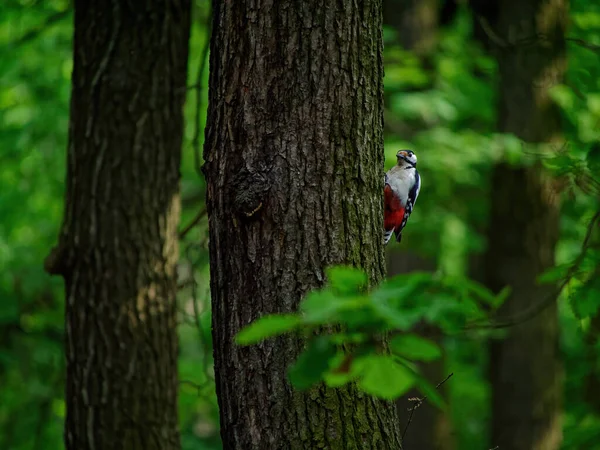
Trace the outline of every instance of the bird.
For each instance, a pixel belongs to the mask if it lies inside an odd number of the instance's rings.
[[[421,179],[416,167],[417,165],[417,157],[413,151],[404,149],[398,151],[396,155],[397,161],[396,165],[389,170],[385,175],[384,200],[384,242],[386,246],[391,238],[392,234],[395,234],[397,242],[401,242],[402,236],[402,232],[412,212],[419,194],[421,185]]]

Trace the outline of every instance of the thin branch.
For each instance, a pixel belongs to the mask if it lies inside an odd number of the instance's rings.
[[[191,294],[194,317],[194,324],[197,330],[199,339],[202,346],[202,365],[205,378],[203,385],[208,385],[210,380],[209,365],[209,356],[210,350],[209,345],[205,336],[204,328],[201,321],[202,314],[199,309],[198,300],[198,284],[194,276],[195,264],[190,252],[196,247],[192,244],[187,247],[186,254],[192,272],[191,277],[192,281],[191,286]]]
[[[402,434],[401,440],[404,441],[407,431],[412,421],[413,416],[416,409],[422,405],[427,398],[427,396],[420,398],[414,398],[408,399],[415,402],[415,405],[409,409],[410,413],[408,421]],[[451,372],[446,378],[437,384],[435,389],[437,389],[449,380],[453,375]]]
[[[594,44],[578,38],[566,38],[566,41],[571,42],[584,48],[594,52],[600,52],[600,45]]]
[[[202,390],[206,387],[190,380],[180,380],[179,383],[181,385],[188,385],[196,389],[199,397],[202,396]]]
[[[556,290],[550,295],[521,312],[511,317],[499,320],[495,320],[488,324],[474,323],[465,327],[465,330],[486,329],[499,329],[511,327],[528,321],[534,318],[554,302],[556,301],[561,293],[571,280],[579,271],[589,247],[594,227],[600,218],[600,211],[598,211],[589,222],[585,237],[582,243],[580,253],[567,273],[566,277]]]
[[[200,117],[202,110],[202,93],[203,95],[202,82],[206,69],[210,48],[212,25],[212,13],[208,12],[206,25],[206,34],[204,46],[202,50],[196,80],[194,87],[196,91],[195,118],[195,124],[194,135],[192,141],[192,145],[194,152],[194,165],[197,173],[200,177],[204,177],[201,169],[200,144],[201,127],[200,122]]]
[[[177,284],[177,290],[179,291],[191,286],[195,282],[192,277],[182,281]]]
[[[491,42],[495,44],[497,47],[502,48],[516,47],[520,45],[531,45],[535,43],[546,42],[550,41],[549,37],[543,34],[539,33],[513,41],[508,41],[499,36],[493,29],[487,20],[487,19],[481,16],[477,16],[477,19],[481,27]],[[564,37],[565,42],[570,42],[594,52],[600,52],[600,45],[588,42],[580,38]]]
[[[552,39],[548,35],[541,33],[535,33],[525,37],[516,39],[511,38],[505,39],[497,34],[493,29],[487,19],[481,16],[477,16],[477,19],[481,27],[491,42],[499,48],[507,49],[508,48],[513,48],[531,46],[544,42],[547,43],[551,43]]]
[[[47,29],[59,22],[71,14],[71,9],[66,10],[57,12],[49,16],[44,23],[39,26],[28,31],[23,35],[11,43],[8,44],[8,48],[14,49],[19,47],[35,39]]]
[[[183,229],[179,234],[179,238],[182,239],[203,219],[206,215],[207,212],[205,207],[203,207],[197,214],[191,222],[186,226]]]
[[[490,40],[497,46],[501,48],[505,48],[508,47],[508,43],[498,36],[485,18],[481,16],[477,16],[477,19],[481,27]]]
[[[201,319],[202,314],[200,312],[198,306],[198,302],[195,284],[192,288],[194,292],[192,301],[193,303],[193,308],[196,326],[203,350],[202,353],[202,365],[205,377],[205,385],[209,383],[210,378],[209,369],[209,353],[210,349],[206,338],[204,334],[204,327],[202,326]]]

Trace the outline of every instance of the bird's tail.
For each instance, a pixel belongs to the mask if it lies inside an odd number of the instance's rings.
[[[384,230],[384,244],[387,245],[390,240],[394,230],[392,229],[390,230]]]
[[[401,242],[402,238],[402,229],[396,229],[395,233],[396,237],[396,240],[399,244]]]

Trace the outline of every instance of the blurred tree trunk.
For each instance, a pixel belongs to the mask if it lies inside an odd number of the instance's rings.
[[[549,89],[562,79],[566,65],[564,34],[567,8],[564,0],[507,0],[500,2],[496,17],[487,18],[494,36],[490,37],[499,66],[500,77],[499,98],[499,131],[515,134],[527,143],[557,143],[560,136],[559,112],[549,97]],[[490,370],[493,408],[492,445],[513,450],[550,450],[559,448],[562,438],[560,418],[562,381],[558,337],[557,308],[555,301],[534,319],[508,329],[506,339],[494,341],[491,346],[491,365]],[[527,167],[516,167],[503,163],[495,166],[492,182],[491,212],[487,252],[485,258],[485,278],[490,288],[498,290],[507,285],[511,286],[513,294],[501,310],[501,315],[513,315],[553,294],[554,286],[538,286],[536,277],[554,264],[555,247],[558,237],[559,213],[559,198],[551,180],[539,164]]]
[[[286,372],[302,346],[294,337],[277,338],[248,348],[235,345],[234,334],[253,320],[268,313],[295,311],[303,295],[324,283],[324,267],[343,262],[363,267],[375,284],[385,272],[382,235],[383,131],[383,78],[381,0],[369,0],[359,3],[348,0],[335,2],[282,0],[252,7],[245,2],[214,2],[214,14],[208,119],[205,148],[205,166],[210,235],[211,279],[215,371],[224,449],[401,449],[394,404],[377,400],[357,392],[353,386],[342,389],[313,388],[310,392],[298,392],[288,384]]]
[[[176,263],[178,258],[179,172],[183,125],[182,111],[185,95],[191,3],[186,0],[176,1],[115,2],[113,6],[80,0],[75,2],[74,59],[68,156],[66,207],[59,243],[45,262],[47,271],[64,276],[66,288],[66,348],[67,368],[65,442],[67,450],[167,450],[180,448],[177,415]]]
[[[485,50],[489,51],[493,51],[493,37],[490,33],[491,28],[485,29],[487,27],[491,27],[492,24],[495,24],[498,18],[501,0],[468,0],[469,7],[472,12],[472,31],[474,39],[481,43]]]
[[[434,49],[437,42],[438,22],[439,14],[438,10],[439,4],[439,0],[383,0],[384,17],[384,23],[392,27],[396,30],[398,39],[400,44],[404,49],[414,51],[418,56],[425,57],[430,55]]]

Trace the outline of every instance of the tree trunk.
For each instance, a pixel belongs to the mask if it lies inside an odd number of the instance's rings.
[[[380,0],[324,2],[282,0],[257,4],[242,1],[214,3],[214,15],[208,120],[205,149],[210,242],[214,354],[223,444],[225,449],[401,449],[394,405],[359,393],[352,386],[342,389],[313,388],[310,392],[296,392],[287,381],[286,370],[301,349],[301,343],[289,336],[246,348],[235,346],[234,335],[253,320],[267,313],[296,311],[301,297],[324,282],[324,267],[342,262],[364,267],[374,284],[384,276],[383,230],[383,110],[382,21]]]
[[[491,23],[496,36],[492,40],[500,71],[499,131],[514,134],[529,143],[556,142],[560,134],[559,112],[549,97],[549,89],[562,78],[566,66],[564,33],[567,10],[564,0],[511,0],[501,2],[496,21]],[[492,445],[513,450],[558,450],[562,439],[560,418],[561,406],[561,375],[556,302],[549,307],[531,321],[509,329],[506,339],[495,341],[491,347],[491,374],[493,410]],[[559,199],[552,182],[539,165],[532,167],[514,167],[503,162],[494,169],[492,184],[492,201],[487,253],[485,259],[485,277],[490,288],[497,290],[509,284],[513,293],[501,311],[501,316],[515,314],[553,295],[554,287],[537,285],[536,277],[554,264],[555,247],[558,237],[559,213]]]
[[[486,51],[494,51],[494,37],[490,33],[490,27],[492,24],[496,24],[501,6],[500,7],[501,0],[466,0],[472,13],[472,32],[473,38],[481,44]]]
[[[430,56],[437,42],[437,37],[439,14],[439,0],[384,0],[384,20],[386,24],[392,26],[397,32],[400,45],[405,49],[414,51],[418,55],[424,57]]]
[[[75,1],[74,67],[73,71],[66,202],[64,221],[58,245],[46,261],[47,271],[64,276],[66,288],[66,348],[67,366],[65,439],[67,450],[143,450],[179,449],[177,403],[176,263],[178,258],[177,229],[179,214],[179,171],[183,124],[182,110],[185,94],[190,14],[189,1],[96,2]]]

